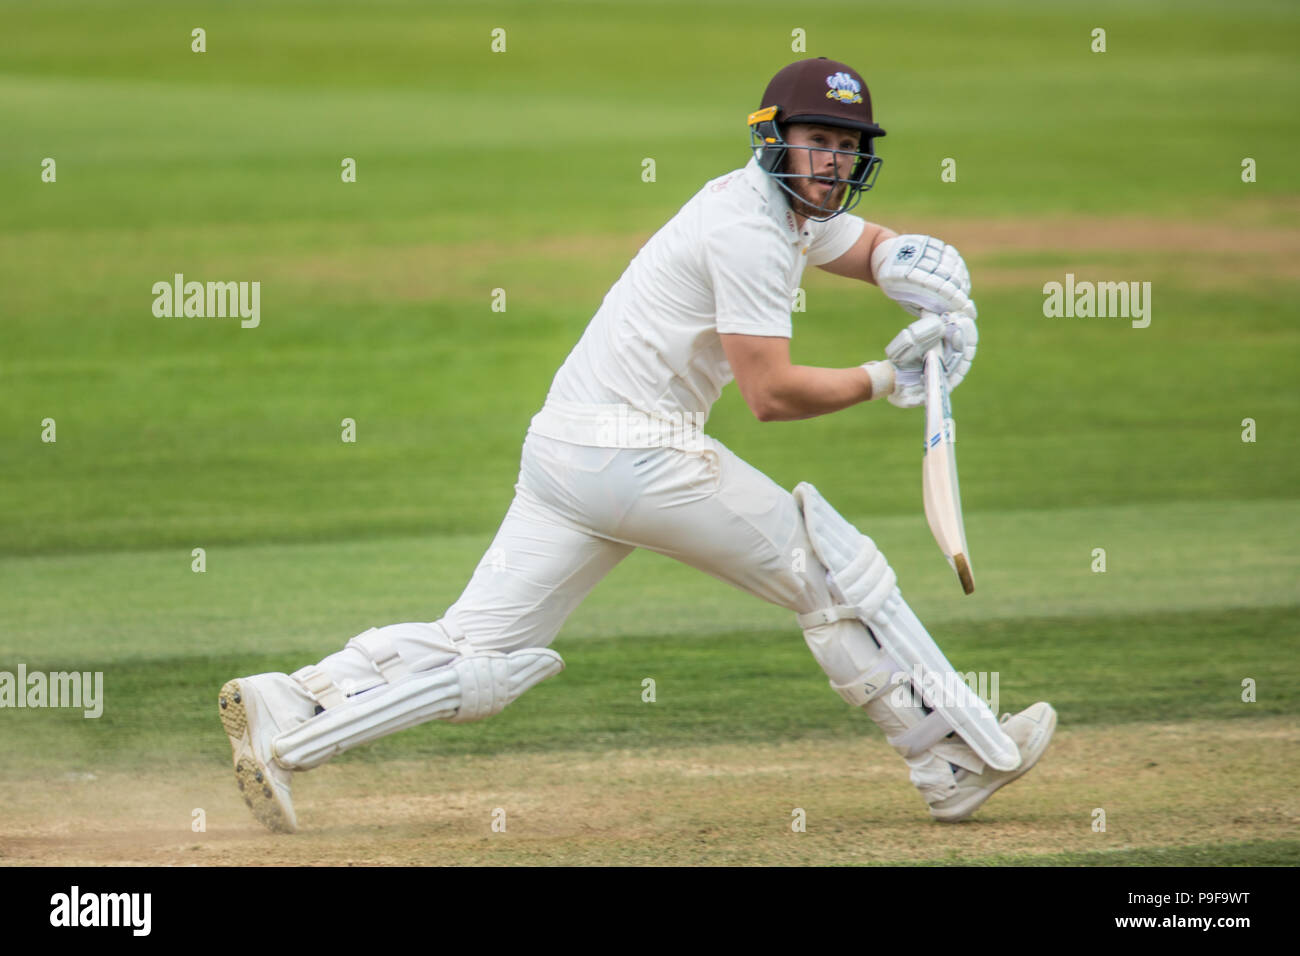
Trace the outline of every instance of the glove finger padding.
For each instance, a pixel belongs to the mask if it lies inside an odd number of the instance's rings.
[[[946,331],[945,318],[930,313],[926,313],[895,336],[885,350],[886,355],[897,369],[921,369],[925,354],[943,341]]]
[[[950,391],[956,388],[964,378],[970,368],[976,353],[978,340],[978,329],[972,318],[964,314],[944,316],[942,362]]]
[[[934,237],[916,234],[908,234],[894,237],[881,243],[873,252],[871,262],[874,278],[881,290],[911,314],[918,317],[925,311],[940,313],[967,311],[973,315],[974,309],[969,297],[971,286],[969,274],[963,259],[955,248]]]

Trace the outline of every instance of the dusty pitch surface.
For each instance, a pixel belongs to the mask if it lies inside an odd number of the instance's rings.
[[[111,772],[88,777],[0,782],[0,796],[8,810],[0,832],[0,862],[12,865],[676,864],[887,864],[914,861],[974,862],[989,857],[1292,839],[1300,832],[1300,770],[1278,757],[1300,743],[1300,727],[1289,717],[1212,723],[1147,724],[1060,730],[1042,762],[1024,779],[996,794],[974,821],[955,826],[933,823],[884,742],[795,742],[777,745],[720,745],[668,751],[532,754],[373,764],[356,761],[332,765],[297,779],[300,834],[276,837],[256,826],[231,785],[228,771],[211,767],[170,768],[150,777]],[[194,808],[205,810],[206,832],[191,831]],[[791,830],[796,807],[806,811],[807,832]],[[1106,810],[1106,832],[1093,831],[1094,809]],[[495,809],[505,810],[505,832],[492,832]]]

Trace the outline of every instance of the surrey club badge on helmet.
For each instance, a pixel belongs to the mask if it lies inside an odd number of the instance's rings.
[[[852,104],[864,102],[861,93],[861,84],[849,74],[844,72],[838,72],[826,78],[826,82],[830,89],[826,94],[826,98]]]
[[[886,134],[873,120],[870,93],[860,75],[848,65],[821,57],[794,62],[778,72],[767,86],[759,109],[749,115],[751,146],[760,165],[789,196],[810,212],[805,218],[824,221],[855,208],[863,193],[871,188],[883,160],[874,154],[873,140]],[[789,183],[807,176],[787,171],[789,153],[797,149],[808,150],[811,170],[814,154],[832,153],[836,160],[847,154],[854,158],[848,176],[840,176],[838,162],[833,165],[831,188],[820,203],[798,193]],[[858,131],[861,135],[857,150],[792,145],[785,139],[784,130],[790,123],[804,123]]]

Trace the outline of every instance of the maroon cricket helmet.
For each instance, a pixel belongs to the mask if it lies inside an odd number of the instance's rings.
[[[874,139],[885,135],[885,131],[874,122],[869,90],[859,74],[846,64],[822,57],[798,61],[783,68],[772,79],[764,92],[760,108],[749,115],[751,146],[761,168],[771,176],[781,188],[799,204],[825,215],[807,215],[811,220],[824,221],[851,209],[860,201],[862,193],[872,188],[882,160],[874,154]],[[790,123],[805,123],[856,130],[862,133],[858,150],[852,152],[854,164],[847,178],[841,180],[835,173],[835,186],[846,185],[839,203],[831,206],[813,204],[793,190],[785,180],[795,177],[783,170],[783,162],[789,149],[812,148],[791,146],[785,139],[782,129]],[[839,190],[833,188],[826,199],[830,203]],[[849,151],[831,149],[835,154]]]
[[[885,131],[873,122],[871,97],[866,84],[858,73],[846,64],[822,57],[798,61],[783,68],[770,81],[763,95],[760,109],[775,106],[778,110],[772,118],[779,124],[795,122],[811,123],[860,130],[866,139],[885,135]]]

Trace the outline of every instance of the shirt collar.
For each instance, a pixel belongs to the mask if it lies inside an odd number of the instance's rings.
[[[763,199],[767,215],[779,226],[789,242],[793,244],[801,242],[804,238],[784,192],[777,184],[775,180],[759,166],[756,158],[751,158],[743,170],[743,175],[747,182]]]

